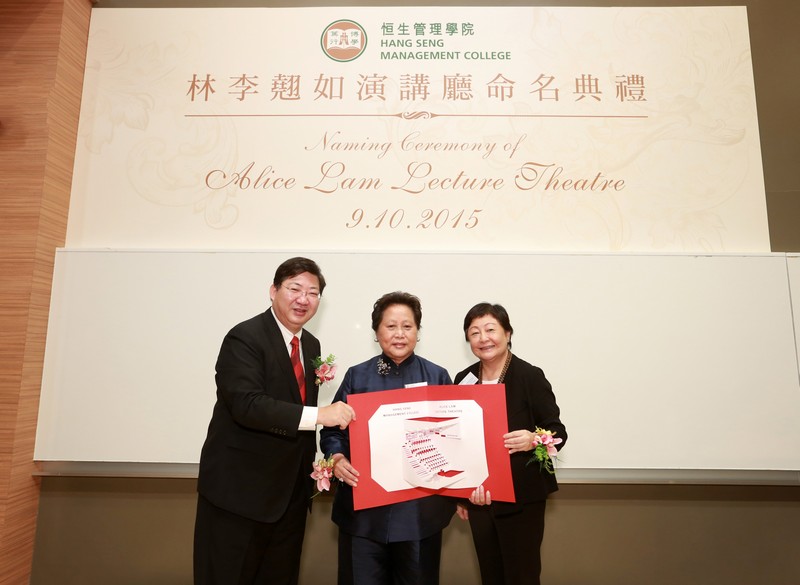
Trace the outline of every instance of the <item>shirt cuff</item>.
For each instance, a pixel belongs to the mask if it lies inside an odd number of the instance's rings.
[[[318,407],[304,406],[299,425],[298,430],[303,431],[316,430],[316,424],[318,413]]]

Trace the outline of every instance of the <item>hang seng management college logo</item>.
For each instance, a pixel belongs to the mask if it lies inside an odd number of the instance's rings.
[[[341,62],[351,61],[361,56],[367,46],[367,36],[363,27],[354,21],[348,20],[339,20],[328,25],[322,34],[321,41],[321,46],[324,53],[333,60]]]

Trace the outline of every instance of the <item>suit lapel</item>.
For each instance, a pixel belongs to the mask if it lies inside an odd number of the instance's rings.
[[[312,406],[317,405],[318,392],[318,388],[316,384],[316,376],[314,370],[313,361],[317,356],[313,354],[318,350],[311,344],[310,335],[305,332],[301,339],[302,351],[303,355],[306,385],[306,399],[307,405]]]
[[[293,394],[296,402],[301,403],[299,391],[287,347],[283,336],[272,311],[270,309],[264,313],[264,320],[266,335],[273,353],[280,368],[281,375],[286,379],[293,389]]]

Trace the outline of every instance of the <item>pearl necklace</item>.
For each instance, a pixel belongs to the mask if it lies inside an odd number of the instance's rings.
[[[512,355],[510,351],[508,351],[506,359],[497,382],[499,384],[503,383],[506,374],[509,367]],[[482,364],[483,363],[479,362],[478,377],[478,384],[482,384]]]

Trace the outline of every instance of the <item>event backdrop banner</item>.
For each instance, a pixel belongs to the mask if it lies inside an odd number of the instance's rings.
[[[309,8],[155,9],[93,9],[67,238],[67,247],[156,248],[268,248],[477,251],[769,252],[769,241],[746,11],[744,7],[637,8],[451,7],[319,7]]]

